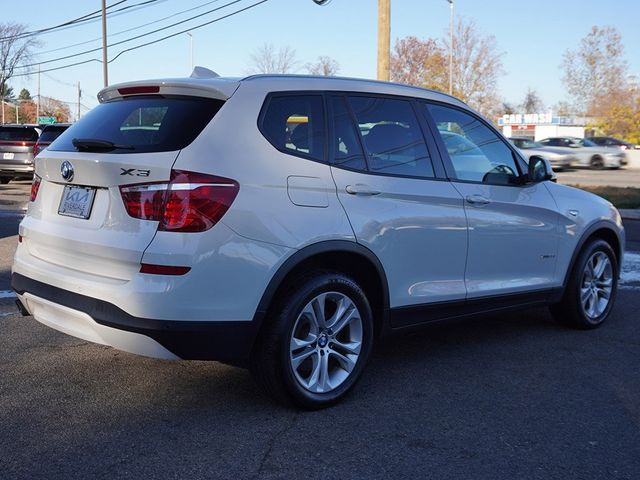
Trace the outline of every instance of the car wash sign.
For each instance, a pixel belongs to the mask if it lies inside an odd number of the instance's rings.
[[[511,114],[504,114],[498,121],[499,125],[503,126],[506,125],[528,125],[549,124],[553,123],[553,119],[552,112],[550,111],[545,113]]]

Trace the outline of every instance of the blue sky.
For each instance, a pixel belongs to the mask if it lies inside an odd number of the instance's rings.
[[[546,105],[551,106],[565,97],[560,66],[563,52],[568,48],[575,48],[593,25],[615,25],[622,35],[631,72],[640,77],[640,0],[533,0],[528,2],[495,0],[456,0],[456,14],[474,20],[481,32],[494,35],[503,60],[505,74],[500,81],[499,93],[507,101],[519,104],[528,87],[537,90]],[[263,5],[200,29],[193,30],[195,63],[211,68],[224,75],[243,75],[250,69],[250,54],[265,42],[294,48],[300,61],[300,72],[304,73],[304,64],[322,55],[332,56],[340,63],[340,75],[375,78],[376,69],[377,0],[333,0],[328,6],[318,7],[310,0],[269,0]],[[109,66],[109,83],[149,78],[185,76],[190,73],[189,38],[185,33],[164,42],[123,54]],[[225,4],[231,0],[159,0],[151,6],[109,18],[108,28],[110,35],[168,16],[173,17],[157,24],[112,37],[109,42],[120,41]],[[392,45],[396,38],[411,35],[422,37],[441,37],[448,32],[449,6],[446,0],[392,0]],[[39,1],[38,15],[18,1],[3,2],[3,22],[25,23],[30,31],[52,26],[100,9],[100,0],[56,0],[55,2]],[[73,102],[77,94],[73,85],[80,81],[83,91],[83,104],[90,108],[98,102],[94,99],[102,86],[102,66],[98,61],[41,75],[41,94]],[[86,25],[40,36],[40,53],[63,47],[60,51],[39,54],[35,60],[43,61],[100,46],[100,40],[73,48],[69,45],[101,37],[101,24],[97,21]],[[111,59],[124,48],[210,20],[253,3],[256,0],[241,0],[237,4],[175,28],[110,49],[109,55]],[[35,95],[37,76],[11,79],[10,84],[17,91],[26,86]],[[101,58],[100,52],[57,63],[43,65],[42,69],[91,58]],[[182,15],[175,13],[210,2],[207,6]],[[143,0],[129,0],[118,7],[136,4]]]

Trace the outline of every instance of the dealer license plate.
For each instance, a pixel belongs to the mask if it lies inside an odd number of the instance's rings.
[[[71,185],[65,185],[58,213],[62,215],[85,219],[89,218],[96,193],[96,189],[92,187],[75,186]]]

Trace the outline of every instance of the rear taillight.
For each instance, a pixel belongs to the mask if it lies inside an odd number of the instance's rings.
[[[37,175],[34,174],[34,176],[31,188],[30,201],[33,202],[36,200],[40,185],[41,181],[41,178]]]
[[[48,144],[35,143],[33,147],[33,153],[34,157],[36,156],[46,148]]]
[[[233,202],[239,190],[239,184],[231,179],[204,174],[177,170],[172,170],[170,182],[128,185],[120,187],[121,194],[128,214],[135,218],[160,222],[158,228],[162,231],[189,232],[201,232],[210,229],[221,219]]]

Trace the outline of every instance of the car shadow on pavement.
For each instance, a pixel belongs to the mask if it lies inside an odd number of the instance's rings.
[[[302,478],[304,465],[314,464],[318,471],[305,478],[327,478],[327,472],[352,470],[349,478],[381,478],[381,472],[396,472],[415,477],[427,469],[473,468],[501,465],[505,447],[517,466],[534,452],[553,468],[564,469],[563,434],[550,432],[551,425],[570,436],[573,445],[614,432],[619,446],[628,449],[636,440],[626,414],[594,425],[594,419],[568,423],[580,398],[607,404],[616,401],[594,381],[607,373],[607,381],[633,385],[634,369],[611,352],[601,350],[617,337],[624,338],[632,322],[614,314],[606,328],[580,333],[556,325],[545,308],[431,325],[416,333],[381,339],[358,387],[337,406],[312,413],[279,406],[260,392],[247,371],[213,362],[173,362],[140,357],[72,338],[40,325],[29,316],[0,319],[1,376],[0,421],[3,427],[0,449],[9,453],[2,459],[17,476],[31,476],[37,465],[47,465],[48,477],[76,475],[107,477],[144,475],[155,471],[159,477],[201,477],[224,471],[227,478]],[[590,351],[607,357],[612,365],[593,364],[586,375],[579,368]],[[592,451],[577,453],[595,462]],[[596,460],[610,466],[606,456]],[[624,297],[635,306],[638,299]]]

